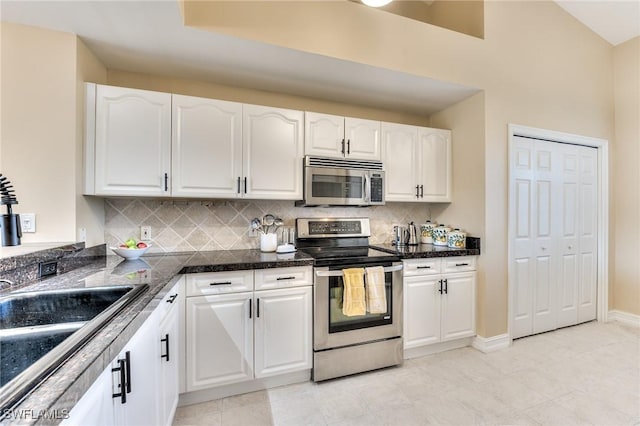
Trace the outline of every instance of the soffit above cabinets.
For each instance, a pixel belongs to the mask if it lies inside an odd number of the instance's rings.
[[[421,115],[428,115],[446,108],[478,92],[478,89],[431,79],[406,73],[281,47],[184,26],[178,1],[20,1],[4,0],[0,3],[2,20],[77,34],[97,57],[110,69],[186,78],[226,85],[269,91]]]

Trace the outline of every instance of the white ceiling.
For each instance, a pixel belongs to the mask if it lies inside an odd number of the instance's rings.
[[[475,93],[476,89],[394,71],[209,32],[183,26],[177,0],[120,1],[48,1],[0,0],[0,16],[2,20],[74,33],[80,36],[94,53],[108,68],[170,76],[177,76],[228,85],[245,87],[424,115],[444,109]],[[633,16],[633,12],[626,9],[630,1],[562,1],[562,7],[591,9],[594,3],[620,6],[625,9],[624,17]],[[617,14],[614,23],[605,28],[622,28]],[[601,9],[598,16],[607,16]]]
[[[555,0],[557,4],[614,46],[636,37],[640,36],[640,1],[636,0]]]

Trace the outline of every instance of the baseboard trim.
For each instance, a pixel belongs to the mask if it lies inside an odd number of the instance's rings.
[[[455,340],[410,348],[404,348],[404,360],[421,357],[455,349],[466,347],[471,345],[472,338],[468,337]]]
[[[608,321],[617,321],[623,324],[637,328],[640,328],[640,315],[637,315],[629,313],[616,310],[610,310],[608,313]]]
[[[310,380],[310,370],[304,370],[299,372],[290,373],[282,375],[260,379],[205,389],[183,393],[179,395],[178,407],[190,405],[241,394],[297,383],[306,382]]]
[[[477,336],[473,339],[472,343],[472,347],[484,353],[488,353],[507,348],[510,346],[510,339],[508,334],[504,334],[500,335],[494,336],[487,338],[481,336]]]

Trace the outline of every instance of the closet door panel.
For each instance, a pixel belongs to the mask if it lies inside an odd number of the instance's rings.
[[[597,216],[598,212],[597,199],[598,190],[597,185],[597,150],[592,148],[580,147],[579,174],[579,208],[578,212],[579,268],[578,274],[579,278],[579,284],[577,297],[578,301],[578,322],[590,321],[596,318],[597,270]]]

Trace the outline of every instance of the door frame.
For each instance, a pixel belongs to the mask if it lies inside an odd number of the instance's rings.
[[[608,140],[509,123],[508,128],[508,262],[508,328],[509,344],[513,340],[512,335],[514,283],[514,274],[513,265],[514,257],[512,239],[515,220],[515,213],[511,207],[511,203],[514,190],[514,182],[512,157],[514,141],[516,136],[558,143],[562,143],[597,148],[598,184],[598,195],[597,199],[598,209],[597,256],[597,300],[596,317],[597,321],[608,322],[608,291],[609,287],[608,276],[609,232],[608,228],[609,218],[609,172],[608,168],[609,148]]]

